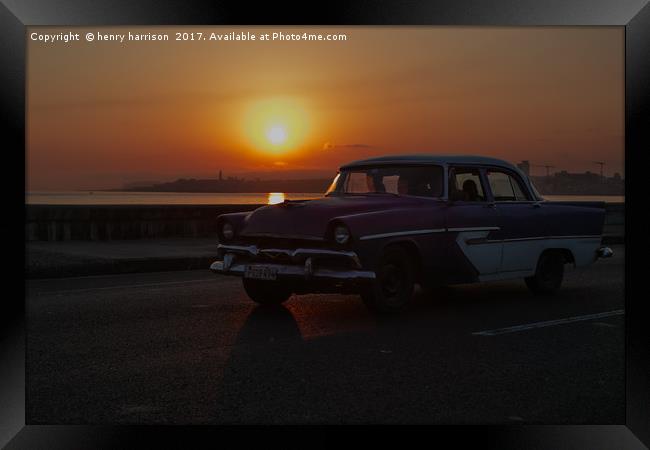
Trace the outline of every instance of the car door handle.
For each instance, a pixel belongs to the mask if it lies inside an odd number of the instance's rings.
[[[486,207],[494,209],[496,208],[496,205],[493,201],[492,203],[488,203],[486,206]]]
[[[543,205],[540,204],[542,203],[536,202],[532,204],[532,207],[535,208],[539,208]]]

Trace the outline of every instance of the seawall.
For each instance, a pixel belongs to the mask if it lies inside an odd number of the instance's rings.
[[[216,237],[216,218],[219,214],[252,210],[262,205],[243,204],[239,205],[139,205],[94,206],[77,205],[26,205],[26,241],[53,241],[86,240],[92,241],[189,237]],[[625,224],[624,217],[626,206],[622,203],[607,203],[604,235],[612,242],[622,242]]]
[[[73,205],[26,205],[26,241],[105,240],[148,239],[179,237],[216,237],[216,218],[219,214],[252,210],[263,205],[239,205],[103,205],[99,206]]]

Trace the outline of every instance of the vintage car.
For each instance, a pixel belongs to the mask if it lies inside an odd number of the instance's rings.
[[[306,201],[292,201],[261,207],[251,212],[224,214],[217,217],[219,259],[210,266],[214,273],[243,277],[243,286],[249,297],[260,304],[276,304],[285,301],[293,294],[320,292],[358,293],[371,311],[392,312],[400,309],[410,300],[416,283],[428,291],[442,285],[522,278],[534,293],[549,294],[560,288],[564,274],[564,265],[587,266],[601,257],[612,256],[612,250],[601,245],[605,211],[603,202],[545,201],[525,174],[510,163],[494,158],[471,156],[412,155],[372,158],[343,165],[323,198]]]

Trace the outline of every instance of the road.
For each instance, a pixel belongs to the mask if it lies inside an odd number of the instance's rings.
[[[28,281],[27,288],[27,423],[71,424],[140,423],[175,424],[234,423],[372,423],[507,424],[511,423],[602,424],[625,423],[624,348],[624,248],[615,246],[616,256],[585,269],[567,270],[563,290],[552,298],[532,296],[521,281],[456,286],[439,290],[432,296],[418,292],[408,310],[397,317],[379,318],[370,314],[356,296],[326,295],[293,296],[281,309],[261,309],[246,298],[238,278],[216,276],[203,270]]]

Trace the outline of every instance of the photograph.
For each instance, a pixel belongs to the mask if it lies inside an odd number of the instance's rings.
[[[37,25],[25,27],[25,422],[34,425],[417,424],[446,425],[598,425],[626,423],[625,191],[626,181],[626,32],[623,26],[419,26],[178,25],[63,26]]]

